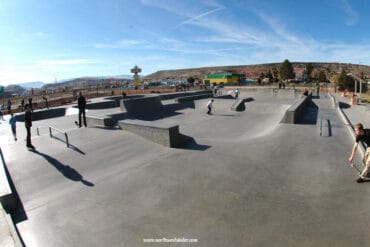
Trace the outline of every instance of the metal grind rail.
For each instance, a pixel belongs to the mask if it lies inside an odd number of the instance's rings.
[[[65,137],[65,141],[68,148],[70,146],[69,141],[68,134],[66,132],[51,126],[48,126],[49,132],[50,137],[52,138],[55,137],[53,138],[60,139],[54,136],[56,135],[53,135],[53,131],[56,132],[57,132],[64,135]],[[47,126],[40,126],[38,127],[37,128],[37,135],[41,136],[40,135],[40,133],[39,129]]]

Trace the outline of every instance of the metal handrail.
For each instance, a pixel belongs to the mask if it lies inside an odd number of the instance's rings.
[[[60,133],[65,135],[65,136],[67,147],[69,147],[69,141],[67,133],[63,131],[58,129],[51,126],[49,126],[49,133],[51,138],[53,137],[52,130],[54,130]]]
[[[38,126],[36,129],[38,137],[39,135],[40,137],[40,128],[47,128],[47,126]]]

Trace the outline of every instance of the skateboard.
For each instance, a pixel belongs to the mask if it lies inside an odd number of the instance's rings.
[[[350,167],[354,168],[358,173],[358,175],[359,177],[362,172],[354,162],[351,162],[350,165]],[[366,177],[362,179],[366,180],[364,181],[370,181],[370,177]]]
[[[31,148],[32,147],[27,147],[28,151],[36,152],[36,148],[35,147]]]

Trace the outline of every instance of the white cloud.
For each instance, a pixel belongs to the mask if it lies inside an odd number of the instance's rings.
[[[215,12],[219,11],[223,9],[225,9],[225,7],[218,7],[218,8],[208,11],[205,12],[197,15],[197,16],[192,17],[185,21],[184,21],[176,26],[175,29],[185,24],[191,23],[200,19]]]
[[[347,0],[342,0],[340,4],[341,9],[346,13],[346,17],[347,17],[346,21],[346,25],[350,26],[355,25],[358,21],[359,18],[357,13],[351,6],[348,2]]]
[[[75,65],[88,64],[92,64],[97,62],[87,59],[63,59],[61,60],[48,60],[42,61],[41,60],[40,65]]]
[[[45,71],[41,70],[36,66],[37,67],[30,65],[1,65],[0,63],[0,85],[4,85],[5,86],[9,84],[14,84],[27,82],[38,81],[49,82],[53,80],[53,77],[49,74],[51,73],[45,73]]]
[[[149,44],[150,43],[144,40],[120,40],[112,43],[99,43],[92,45],[96,48],[101,49],[121,49],[130,47],[135,46],[144,46]]]

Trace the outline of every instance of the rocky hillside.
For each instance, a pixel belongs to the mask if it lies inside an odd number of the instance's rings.
[[[229,72],[238,73],[245,73],[247,78],[256,79],[261,73],[265,73],[269,70],[273,68],[279,68],[282,63],[269,63],[267,64],[248,65],[230,66],[211,67],[193,68],[188,69],[168,70],[164,70],[158,71],[152,74],[145,76],[144,79],[150,81],[150,80],[171,79],[185,79],[191,76],[197,79],[200,79],[211,73]],[[308,63],[312,64],[317,71],[324,70],[329,72],[333,72],[340,73],[341,70],[344,69],[351,72],[355,74],[360,74],[361,71],[366,75],[370,75],[370,67],[368,66],[355,64],[333,63],[300,62],[292,62],[296,75],[301,74],[305,67]]]

